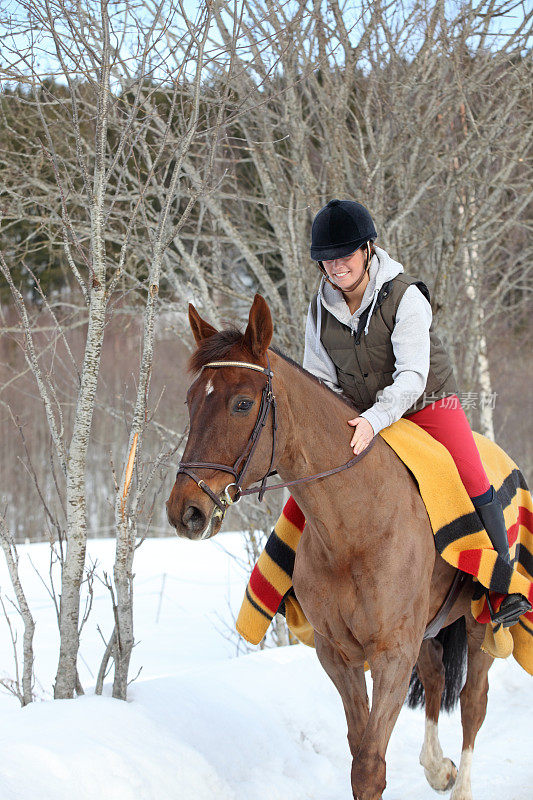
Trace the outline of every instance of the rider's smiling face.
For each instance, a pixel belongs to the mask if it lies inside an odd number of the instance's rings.
[[[365,251],[366,245],[365,245],[354,252],[346,256],[332,260],[327,260],[321,261],[324,267],[330,280],[341,288],[348,287],[352,285],[360,278],[363,271],[365,260]]]

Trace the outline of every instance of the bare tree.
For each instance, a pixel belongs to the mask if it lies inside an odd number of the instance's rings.
[[[161,261],[173,230],[179,230],[195,202],[199,190],[183,186],[182,160],[198,131],[201,85],[207,54],[205,48],[213,11],[206,5],[193,21],[188,19],[177,4],[161,2],[144,9],[126,3],[102,3],[71,4],[66,2],[23,3],[29,20],[26,51],[21,51],[7,78],[31,86],[20,98],[20,105],[37,113],[44,133],[41,148],[56,180],[63,245],[67,265],[78,286],[85,308],[87,331],[83,363],[78,369],[61,322],[43,294],[43,300],[54,323],[53,341],[61,344],[71,361],[78,394],[69,431],[66,427],[53,373],[43,371],[41,352],[34,344],[34,324],[25,298],[16,285],[5,257],[1,268],[15,301],[25,338],[25,355],[39,389],[65,485],[67,547],[63,562],[60,608],[60,652],[55,687],[56,698],[73,697],[76,685],[76,662],[79,644],[79,592],[84,569],[87,532],[86,488],[88,450],[109,305],[126,270],[134,234],[139,237],[141,227],[148,241],[148,280],[133,285],[145,304],[141,365],[126,464],[115,508],[118,531],[115,573],[121,629],[117,633],[117,667],[115,693],[124,697],[132,642],[131,605],[131,567],[135,538],[135,509],[146,490],[146,482],[135,494],[131,508],[127,508],[133,470],[141,451],[142,434],[147,421],[147,404]],[[37,60],[40,46],[68,88],[68,92],[51,90]],[[148,217],[155,215],[149,192],[157,177],[165,187],[165,202],[160,210],[155,203],[156,226],[152,231]],[[179,54],[166,45],[166,32],[171,24],[182,23]],[[72,147],[64,149],[61,141],[67,121]],[[154,124],[156,92],[161,93],[157,131]],[[117,245],[112,259],[108,233],[112,230]],[[14,185],[9,189],[16,203],[21,199]],[[48,105],[61,112],[50,120]],[[178,212],[180,197],[187,201]],[[32,32],[40,30],[37,43]],[[29,190],[39,181],[35,175]]]
[[[24,629],[23,640],[22,677],[20,675],[16,636],[13,631],[3,600],[0,598],[5,617],[10,630],[14,654],[15,674],[15,680],[11,682],[0,681],[10,691],[17,696],[22,706],[31,703],[33,698],[33,664],[34,660],[33,647],[33,639],[35,624],[20,580],[18,568],[18,553],[12,536],[8,529],[3,516],[0,516],[0,545],[3,550],[16,600],[16,608],[22,618]]]
[[[194,248],[202,241],[201,215],[192,215],[200,197],[209,198],[217,189],[215,158],[224,126],[237,47],[242,35],[238,14],[234,19],[229,39],[223,43],[212,34],[212,21],[224,3],[200,4],[189,17],[182,4],[163,0],[141,4],[54,0],[39,3],[29,0],[21,4],[28,17],[11,23],[13,58],[6,75],[11,84],[26,87],[12,94],[3,109],[6,128],[15,147],[5,159],[8,234],[28,209],[35,229],[46,230],[51,242],[61,241],[64,269],[78,290],[78,306],[68,297],[69,314],[80,314],[87,326],[83,362],[80,366],[71,349],[63,304],[52,303],[34,271],[19,257],[36,233],[29,228],[21,246],[10,239],[0,264],[19,315],[25,357],[36,382],[64,482],[67,544],[63,559],[60,607],[60,652],[55,687],[56,698],[72,697],[76,689],[76,663],[81,625],[79,595],[86,557],[88,462],[106,327],[116,304],[145,308],[139,343],[141,356],[123,469],[115,479],[114,515],[117,535],[115,570],[116,615],[111,647],[105,649],[115,662],[114,696],[125,698],[133,636],[132,585],[138,518],[144,508],[147,491],[166,456],[162,451],[151,464],[142,464],[143,439],[150,420],[149,397],[161,274],[181,298],[187,295],[194,264],[177,245],[185,228],[193,231]],[[17,278],[27,273],[50,322],[46,347],[36,340],[36,318]],[[69,416],[53,369],[58,360],[70,364],[70,381],[76,402]],[[15,108],[34,116],[42,139],[33,143]],[[54,180],[54,189],[30,165],[33,151]],[[194,177],[189,173],[189,155],[195,161]],[[45,66],[38,54],[45,53]]]
[[[524,167],[531,145],[531,126],[528,116],[529,79],[528,28],[532,16],[521,2],[469,2],[454,6],[439,2],[339,4],[336,0],[283,4],[267,16],[264,0],[246,0],[243,25],[252,56],[234,76],[235,125],[226,129],[225,168],[219,192],[203,199],[203,225],[216,230],[226,262],[223,279],[209,280],[210,248],[197,255],[183,239],[179,246],[196,264],[197,283],[209,285],[211,299],[227,289],[236,302],[247,297],[250,285],[267,296],[275,312],[277,340],[296,358],[301,357],[303,321],[317,274],[307,266],[310,223],[318,208],[334,195],[354,197],[368,206],[376,220],[380,243],[429,285],[437,328],[450,347],[462,390],[492,395],[486,339],[491,327],[508,314],[524,315],[531,293],[531,261],[526,238],[528,205],[531,199],[530,175]],[[475,420],[488,435],[493,434],[492,405],[485,403]],[[228,11],[215,14],[220,37],[228,39]],[[499,20],[513,8],[515,26],[499,33]],[[193,183],[201,179],[191,153],[185,165]],[[262,86],[254,97],[254,81]],[[271,74],[272,61],[280,68]]]

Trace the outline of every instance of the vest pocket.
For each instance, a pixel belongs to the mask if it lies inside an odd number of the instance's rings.
[[[372,380],[372,373],[365,373],[363,377],[359,376],[360,375],[353,376],[354,380],[355,388],[358,398],[356,402],[356,406],[360,412],[365,411],[373,405],[374,401],[371,388]]]
[[[395,360],[392,345],[389,339],[389,342],[381,344],[367,346],[368,359],[371,365],[373,373],[386,373],[394,371]]]
[[[338,367],[337,368],[337,375],[338,383],[344,393],[354,404],[358,411],[364,410],[364,384],[357,380],[353,374],[345,372]]]

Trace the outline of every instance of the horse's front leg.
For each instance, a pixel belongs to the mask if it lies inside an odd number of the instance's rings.
[[[413,667],[417,657],[419,646],[408,648],[395,640],[393,647],[390,640],[385,651],[373,647],[374,653],[368,657],[373,681],[372,706],[367,725],[359,749],[354,758],[352,768],[352,789],[355,800],[380,800],[386,785],[386,772],[385,755],[390,737],[406,696]]]
[[[359,661],[354,663],[343,658],[339,650],[324,637],[315,631],[315,645],[317,654],[321,664],[336,687],[342,699],[348,727],[348,741],[352,757],[354,757],[359,748],[362,736],[369,718],[369,707],[364,670],[364,655],[361,648]]]

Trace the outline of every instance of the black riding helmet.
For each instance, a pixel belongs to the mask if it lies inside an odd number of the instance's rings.
[[[319,262],[344,257],[354,252],[368,241],[374,241],[378,236],[371,215],[363,205],[355,201],[333,199],[318,212],[313,222],[312,229],[311,258]]]

